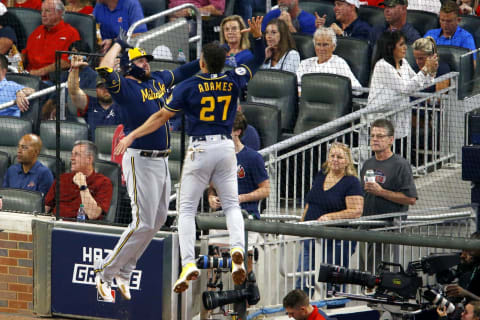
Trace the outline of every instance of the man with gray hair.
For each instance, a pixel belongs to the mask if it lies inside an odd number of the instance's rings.
[[[80,40],[79,32],[73,27],[63,21],[63,17],[65,10],[64,6],[61,0],[45,0],[42,5],[41,13],[42,25],[38,26],[30,35],[27,40],[26,47],[22,52],[23,61],[27,71],[33,75],[42,77],[43,80],[48,80],[49,74],[55,71],[55,51],[67,51],[70,45],[75,41]],[[70,64],[67,55],[63,55],[60,63],[62,69],[68,69]]]
[[[112,183],[107,177],[94,171],[94,164],[97,154],[97,147],[93,142],[86,140],[77,140],[74,145],[71,156],[71,172],[60,175],[60,216],[68,218],[76,218],[78,208],[83,204],[88,220],[102,219],[109,209],[112,196]],[[50,212],[53,208],[53,215],[56,211],[56,198],[55,198],[56,184],[54,181],[45,199],[45,212]]]

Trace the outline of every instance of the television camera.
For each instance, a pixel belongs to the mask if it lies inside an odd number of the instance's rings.
[[[365,301],[372,307],[380,310],[379,306],[388,305],[397,306],[395,313],[401,315],[418,313],[436,306],[445,306],[448,313],[454,312],[455,308],[454,304],[443,297],[441,289],[430,286],[423,286],[422,278],[419,274],[420,272],[436,277],[438,283],[445,284],[445,273],[460,263],[460,253],[452,254],[436,254],[425,257],[418,261],[413,261],[409,263],[406,270],[401,265],[396,263],[382,262],[378,268],[379,274],[373,276],[371,273],[347,268],[341,266],[326,264],[320,266],[318,281],[334,284],[354,284],[373,289],[375,288],[373,295],[358,295],[334,292],[333,295],[345,297],[356,300]],[[398,271],[394,271],[395,267]]]

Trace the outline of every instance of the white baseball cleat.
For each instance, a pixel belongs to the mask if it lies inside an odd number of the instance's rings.
[[[117,275],[116,277],[115,275],[115,280],[118,288],[123,297],[127,300],[131,300],[131,295],[129,285],[130,281]]]
[[[190,280],[195,280],[199,277],[200,273],[200,272],[195,263],[187,263],[182,269],[182,271],[177,281],[175,282],[173,290],[176,293],[181,293],[188,289],[189,284],[188,284]]]
[[[244,265],[244,260],[243,249],[237,247],[231,249],[232,267],[232,278],[235,285],[240,285],[245,282],[246,278],[246,271]]]
[[[95,278],[95,279],[97,290],[99,294],[105,302],[112,302],[115,300],[114,299],[111,292],[111,287],[109,283],[101,279],[100,273],[96,273]]]

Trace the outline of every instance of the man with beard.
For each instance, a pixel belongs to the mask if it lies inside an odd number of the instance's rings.
[[[168,166],[168,156],[170,152],[170,144],[169,127],[168,122],[151,133],[137,140],[125,152],[122,161],[122,169],[131,203],[132,213],[132,222],[125,230],[115,247],[105,259],[94,260],[95,279],[98,292],[105,301],[113,301],[111,285],[114,279],[122,295],[127,300],[131,299],[129,287],[131,273],[135,268],[137,262],[158,230],[166,222],[170,193],[170,176]],[[153,60],[153,56],[148,54],[142,48],[133,48],[123,40],[118,38],[103,58],[97,71],[106,81],[106,87],[119,107],[124,131],[126,135],[142,125],[150,116],[165,106],[166,94],[168,89],[198,72],[200,67],[198,61],[185,64],[172,71],[166,70],[151,73],[149,61]],[[115,60],[122,50],[128,48],[121,57],[121,64],[124,74],[122,75],[114,71]]]
[[[68,88],[72,101],[78,112],[78,116],[84,116],[89,128],[89,139],[95,142],[95,130],[98,125],[117,125],[121,123],[119,106],[114,102],[111,95],[105,87],[105,82],[101,77],[97,78],[96,87],[96,98],[88,96],[79,86],[79,68],[80,68],[89,64],[84,61],[82,56],[76,55],[72,55],[72,66],[68,78]]]
[[[475,300],[480,300],[480,250],[469,251],[463,250],[461,254],[461,262],[458,266],[457,270],[458,276],[458,284],[451,284],[446,287],[446,294],[448,298],[456,297],[461,299],[465,297],[468,301]],[[480,239],[480,232],[476,232],[471,235],[470,239]]]

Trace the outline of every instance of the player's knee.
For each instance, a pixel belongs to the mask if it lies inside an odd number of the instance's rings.
[[[223,207],[224,214],[226,215],[235,214],[240,214],[241,216],[241,210],[239,205],[231,204],[233,205],[231,205],[227,207]]]

